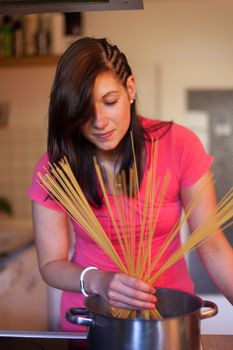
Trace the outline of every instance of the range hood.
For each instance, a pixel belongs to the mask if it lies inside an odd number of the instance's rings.
[[[0,14],[21,14],[55,12],[75,12],[98,11],[123,10],[143,9],[143,0],[78,0],[0,0]]]

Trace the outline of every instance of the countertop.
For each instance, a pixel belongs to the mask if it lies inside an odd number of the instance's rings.
[[[233,335],[202,335],[202,342],[203,350],[233,350]]]
[[[84,334],[73,333],[43,332],[22,332],[0,331],[0,350],[32,350],[36,349],[51,350],[87,350],[87,342]],[[203,350],[233,350],[233,335],[202,335],[201,338],[202,342]]]
[[[86,334],[81,333],[67,332],[38,332],[16,331],[0,331],[0,349],[3,350],[67,350],[86,350],[88,349],[87,345]]]

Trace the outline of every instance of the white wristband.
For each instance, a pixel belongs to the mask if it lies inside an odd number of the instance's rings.
[[[82,272],[80,276],[80,287],[82,294],[86,297],[88,297],[89,296],[85,289],[84,282],[84,276],[87,271],[95,269],[99,269],[98,268],[93,266],[88,266],[90,267],[85,268]]]

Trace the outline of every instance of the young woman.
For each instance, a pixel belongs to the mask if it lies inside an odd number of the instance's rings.
[[[136,92],[135,79],[125,56],[118,48],[107,40],[85,37],[72,44],[60,59],[51,93],[49,113],[48,151],[40,160],[36,168],[32,185],[29,190],[29,195],[32,200],[34,229],[40,269],[43,278],[49,285],[63,290],[61,302],[61,329],[70,331],[78,329],[65,320],[65,312],[68,308],[82,306],[84,294],[98,293],[113,306],[129,308],[152,309],[156,300],[156,286],[169,287],[193,293],[193,284],[188,272],[184,258],[177,262],[159,277],[155,287],[120,272],[117,267],[78,224],[71,220],[75,234],[75,244],[72,258],[69,259],[70,244],[68,219],[67,215],[56,202],[51,199],[38,183],[37,171],[44,173],[44,167],[48,168],[48,161],[57,163],[60,159],[66,156],[79,183],[95,214],[117,250],[121,252],[111,221],[99,188],[93,164],[93,155],[97,158],[109,192],[115,184],[117,175],[123,168],[128,173],[133,161],[130,132],[133,136],[140,187],[140,198],[143,203],[150,161],[151,138],[158,139],[158,156],[156,178],[160,182],[168,169],[171,176],[157,223],[152,243],[152,253],[155,254],[174,225],[178,220],[182,211],[197,193],[202,185],[206,183],[206,188],[198,206],[194,209],[189,219],[189,224],[192,231],[206,219],[216,204],[214,185],[208,182],[212,158],[205,151],[199,140],[191,131],[175,123],[150,120],[139,116],[136,111]],[[233,251],[222,231],[218,228],[209,240],[198,248],[199,255],[208,273],[225,296],[233,303]],[[180,244],[180,237],[177,237],[161,259],[161,265]],[[105,176],[107,171],[111,175],[107,182]],[[80,275],[83,283],[80,290]]]

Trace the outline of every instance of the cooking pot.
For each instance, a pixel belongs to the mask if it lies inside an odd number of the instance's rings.
[[[218,311],[216,304],[210,301],[204,300],[194,294],[168,288],[156,288],[156,295],[158,299],[156,306],[164,320],[145,320],[140,318],[132,319],[125,319],[115,318],[111,316],[110,308],[106,301],[98,295],[93,295],[86,298],[85,303],[86,308],[72,308],[67,310],[66,317],[69,322],[81,325],[89,326],[88,337],[89,350],[190,350],[200,350],[200,320],[214,316]],[[203,311],[202,308],[208,308]],[[83,315],[88,317],[79,317]]]

